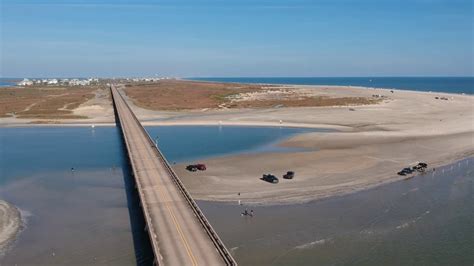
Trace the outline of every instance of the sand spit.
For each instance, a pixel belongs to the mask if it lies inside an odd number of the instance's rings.
[[[0,257],[7,246],[10,243],[14,240],[21,227],[22,222],[21,221],[21,216],[19,210],[5,201],[0,200]]]
[[[362,190],[390,182],[405,179],[396,173],[401,169],[421,161],[427,163],[433,168],[474,155],[474,96],[394,90],[349,88],[334,88],[330,90],[314,88],[328,93],[353,96],[371,94],[384,96],[385,101],[374,105],[350,107],[284,108],[252,110],[238,110],[227,113],[223,112],[199,116],[193,115],[174,119],[173,122],[185,121],[197,123],[206,120],[222,121],[223,125],[232,124],[270,124],[279,125],[277,121],[282,120],[281,126],[310,125],[336,129],[340,132],[323,133],[319,132],[302,134],[291,138],[279,145],[303,148],[310,150],[303,152],[253,154],[221,157],[201,161],[209,166],[205,172],[191,173],[184,170],[184,164],[175,166],[176,171],[196,199],[218,201],[241,201],[250,204],[287,204],[304,202],[336,195],[340,195]],[[280,177],[281,182],[276,185],[259,180],[263,173],[272,173]],[[282,180],[281,176],[288,170],[296,171],[296,177],[292,180]]]
[[[427,162],[432,168],[474,155],[474,95],[469,95],[341,86],[285,86],[285,88],[301,88],[302,94],[330,98],[358,97],[378,99],[377,103],[366,105],[303,107],[283,107],[277,106],[270,108],[203,109],[180,111],[155,111],[141,108],[126,97],[135,114],[145,126],[160,125],[222,125],[302,127],[335,129],[339,132],[326,133],[318,132],[295,136],[279,145],[291,147],[305,148],[305,152],[255,154],[223,157],[204,160],[208,167],[206,172],[190,173],[184,170],[184,165],[175,165],[176,171],[196,199],[220,201],[236,201],[240,199],[248,203],[263,204],[294,203],[357,191],[405,178],[396,174],[400,169],[419,161]],[[102,105],[105,109],[110,108],[105,93],[78,107],[79,115],[90,115],[90,119],[77,120],[77,124],[101,123],[113,124],[113,114],[101,115],[101,108],[87,106]],[[279,176],[289,170],[297,171],[294,180],[283,180],[277,185],[266,183],[258,179],[265,173],[272,173]],[[20,125],[25,120],[10,118],[0,118],[0,126]],[[264,97],[254,93],[239,95],[246,100]],[[73,124],[73,120],[55,122]]]

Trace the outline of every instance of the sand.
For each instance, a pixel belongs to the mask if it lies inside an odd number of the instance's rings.
[[[308,108],[291,108],[256,110],[240,110],[227,113],[223,112],[200,116],[195,114],[170,120],[167,124],[211,122],[234,125],[277,125],[288,126],[321,127],[338,129],[338,133],[309,133],[293,137],[280,144],[284,146],[307,148],[311,151],[289,153],[257,154],[224,157],[201,161],[209,166],[206,172],[191,173],[184,170],[185,164],[175,166],[178,174],[196,199],[220,201],[241,201],[251,204],[280,204],[305,202],[326,197],[354,192],[405,178],[395,174],[401,169],[421,161],[427,163],[433,168],[474,154],[474,100],[473,96],[403,91],[395,90],[393,94],[389,90],[350,88],[334,88],[333,93],[350,94],[381,94],[387,96],[383,102],[377,105],[354,107],[352,112],[348,107]],[[278,184],[269,184],[258,179],[265,173],[272,173],[280,177],[289,169],[297,172],[294,180],[283,180]],[[447,96],[448,100],[434,99]]]
[[[4,201],[0,200],[0,256],[2,255],[3,251],[10,242],[14,240],[21,227],[21,219],[20,212],[13,206]]]
[[[315,96],[334,97],[371,97],[381,100],[376,104],[353,106],[222,109],[203,109],[187,111],[152,111],[138,107],[129,101],[132,108],[144,125],[228,125],[327,128],[339,130],[335,133],[310,133],[292,137],[279,145],[306,148],[305,152],[242,155],[204,160],[208,167],[206,172],[190,173],[184,170],[184,164],[175,166],[177,172],[194,197],[201,200],[230,201],[242,200],[254,204],[273,204],[303,202],[340,194],[349,193],[405,178],[395,174],[402,168],[420,161],[427,162],[431,168],[474,155],[474,96],[444,93],[417,92],[411,91],[338,86],[298,86],[293,87],[301,88]],[[113,124],[113,117],[109,108],[106,115],[95,106],[110,106],[104,101],[96,103],[90,101],[77,108],[91,115],[90,120],[67,121],[68,125]],[[263,173],[272,173],[279,176],[289,170],[297,171],[294,180],[283,180],[275,185],[258,180]],[[18,120],[10,121],[0,117],[0,126],[25,125]],[[444,96],[447,100],[438,99]]]

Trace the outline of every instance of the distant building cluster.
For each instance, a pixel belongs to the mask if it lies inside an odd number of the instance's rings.
[[[16,85],[21,86],[43,85],[56,85],[77,86],[85,86],[98,83],[99,79],[98,78],[78,79],[66,79],[68,78],[62,79],[57,79],[53,78],[47,79],[29,79],[25,78]]]
[[[139,78],[126,78],[127,81],[138,82],[156,82],[160,80],[172,79],[168,77],[141,77]]]

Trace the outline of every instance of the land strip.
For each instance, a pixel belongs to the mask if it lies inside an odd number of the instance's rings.
[[[239,197],[249,203],[285,203],[300,202],[359,190],[404,178],[396,175],[400,169],[421,160],[433,167],[472,155],[474,150],[474,96],[468,95],[340,86],[262,85],[252,85],[179,81],[166,81],[162,83],[151,83],[146,85],[130,84],[121,88],[134,112],[144,125],[221,125],[318,127],[335,129],[339,132],[325,133],[311,133],[295,136],[280,145],[306,148],[306,152],[260,154],[231,156],[204,160],[208,167],[207,172],[191,173],[184,170],[184,165],[176,165],[175,169],[193,196],[204,200],[237,201]],[[114,122],[109,100],[104,93],[98,101],[95,97],[73,110],[74,114],[88,116],[89,119],[47,120],[69,125],[110,124]],[[294,180],[274,185],[258,180],[265,173],[273,173],[280,176],[289,169],[297,172]],[[24,125],[33,121],[37,123],[44,121],[13,118],[0,118],[0,126]],[[314,103],[324,99],[324,104]],[[293,107],[293,103],[302,104]]]

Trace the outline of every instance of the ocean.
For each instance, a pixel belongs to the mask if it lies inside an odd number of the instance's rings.
[[[440,92],[474,94],[474,77],[197,77],[195,78],[186,78],[190,80],[226,82],[247,83],[282,84],[311,85],[328,85],[351,86],[355,86],[383,88],[407,90]]]
[[[196,78],[185,78],[191,80],[225,82],[248,83],[283,84],[310,85],[326,85],[355,86],[370,87],[396,89],[406,90],[425,91],[456,93],[474,94],[474,77],[194,77]],[[15,86],[17,82],[21,80],[17,78],[0,78],[0,87],[11,86]]]
[[[16,86],[17,82],[20,81],[21,81],[21,79],[11,78],[0,78],[0,87],[3,87]]]

